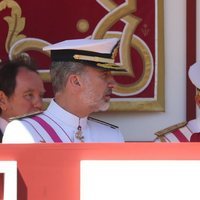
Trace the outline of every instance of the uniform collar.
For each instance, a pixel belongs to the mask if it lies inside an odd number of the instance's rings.
[[[75,128],[76,128],[80,125],[82,129],[86,128],[87,124],[87,117],[81,118],[80,118],[65,110],[56,103],[54,99],[52,99],[46,111],[48,113],[49,113],[56,118],[66,124]]]
[[[193,133],[200,132],[200,119],[198,116],[198,118],[190,120],[187,125],[188,127]]]
[[[4,133],[5,130],[8,123],[6,120],[0,117],[0,128],[3,133]]]

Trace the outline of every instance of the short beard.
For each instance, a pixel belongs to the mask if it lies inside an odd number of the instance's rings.
[[[103,100],[105,99],[97,100],[96,100],[94,96],[92,95],[94,95],[94,91],[92,91],[88,90],[84,95],[85,96],[82,96],[83,101],[87,104],[88,108],[89,106],[92,112],[104,111],[108,110],[108,109],[110,105],[110,100],[108,101]]]
[[[109,109],[110,103],[111,102],[104,102],[104,104],[100,105],[99,110],[100,111],[107,111]]]

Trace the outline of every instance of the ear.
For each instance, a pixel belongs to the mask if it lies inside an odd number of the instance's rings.
[[[0,106],[2,110],[6,110],[7,108],[8,97],[6,96],[4,92],[0,90]]]
[[[71,86],[71,87],[76,88],[80,88],[81,84],[80,77],[81,76],[73,74],[71,75],[70,75],[68,79],[69,83]]]

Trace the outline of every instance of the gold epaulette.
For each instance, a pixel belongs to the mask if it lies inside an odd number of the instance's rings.
[[[105,122],[98,119],[92,118],[93,117],[88,117],[88,120],[97,122],[98,123],[108,126],[114,129],[118,128],[118,126]]]
[[[155,133],[156,136],[160,137],[170,132],[183,127],[188,123],[186,122],[183,122],[176,124],[166,128]]]
[[[43,113],[43,111],[37,111],[35,112],[30,113],[22,115],[21,115],[14,117],[9,118],[9,122],[10,121],[17,119],[21,119],[26,117],[30,117],[35,115]]]

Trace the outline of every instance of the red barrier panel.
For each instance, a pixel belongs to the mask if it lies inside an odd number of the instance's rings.
[[[161,160],[200,160],[200,145],[197,143],[182,143],[178,144],[172,143],[169,144],[165,143],[139,143],[117,144],[96,144],[27,144],[19,145],[0,144],[0,160],[16,160],[18,168],[18,200],[61,200],[65,199],[70,200],[80,200],[80,161],[83,160]],[[0,185],[2,182],[0,179]]]
[[[3,173],[0,173],[0,200],[3,200],[3,195],[4,183],[3,185],[4,181],[4,177]]]

